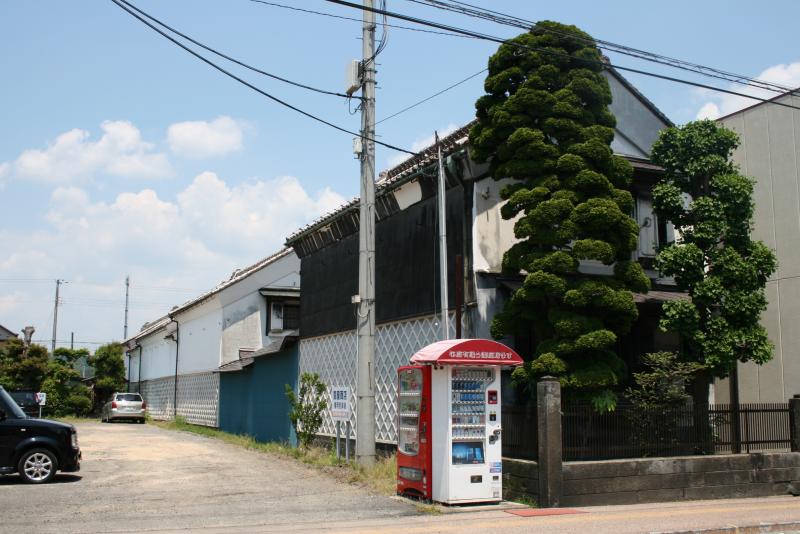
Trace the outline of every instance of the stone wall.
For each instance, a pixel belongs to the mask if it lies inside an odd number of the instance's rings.
[[[587,506],[703,499],[754,497],[792,494],[800,494],[800,452],[786,453],[754,453],[750,454],[575,462],[563,463],[563,494],[560,500],[560,506]],[[511,459],[503,459],[505,498],[517,498],[526,495],[535,500],[538,496],[538,467],[536,462]]]

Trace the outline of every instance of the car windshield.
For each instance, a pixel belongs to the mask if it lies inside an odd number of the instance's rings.
[[[0,388],[0,409],[4,409],[11,413],[8,414],[16,418],[22,419],[27,417],[21,409],[8,393],[2,388]]]
[[[143,400],[139,394],[116,394],[116,400],[119,401],[137,402],[141,402]]]

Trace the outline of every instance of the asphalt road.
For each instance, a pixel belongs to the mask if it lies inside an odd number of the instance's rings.
[[[77,424],[83,456],[82,470],[75,474],[59,474],[52,484],[35,486],[23,484],[17,476],[0,476],[0,533],[79,533],[177,530],[190,531],[203,528],[239,529],[268,528],[278,531],[342,521],[376,520],[416,514],[415,506],[400,499],[380,496],[358,487],[337,481],[325,474],[291,460],[251,451],[201,436],[164,430],[154,426],[121,423],[107,424],[89,422]]]
[[[81,473],[58,475],[54,483],[41,486],[24,485],[16,476],[0,477],[0,533],[195,532],[230,534],[258,532],[321,532],[349,534],[409,534],[427,532],[458,533],[525,533],[530,532],[612,534],[666,532],[767,532],[800,533],[800,498],[784,497],[583,508],[569,514],[520,517],[498,506],[439,508],[441,515],[422,514],[415,504],[395,497],[385,497],[337,480],[327,474],[288,459],[247,450],[193,434],[175,432],[148,425],[81,423],[78,427],[84,458]],[[734,528],[758,526],[756,530]]]

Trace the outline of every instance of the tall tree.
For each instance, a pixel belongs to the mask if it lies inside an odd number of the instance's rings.
[[[43,346],[32,343],[26,352],[22,341],[18,339],[11,339],[0,351],[0,384],[10,390],[16,389],[34,391],[39,391],[47,372],[48,350]]]
[[[766,281],[776,268],[775,255],[764,244],[751,238],[753,211],[753,180],[740,174],[730,158],[739,141],[735,133],[711,121],[705,120],[662,131],[652,150],[652,161],[665,168],[665,174],[653,191],[654,208],[657,216],[673,223],[679,236],[676,242],[660,251],[657,257],[657,268],[665,275],[674,277],[677,285],[689,293],[691,301],[666,302],[663,306],[662,329],[678,332],[683,339],[683,359],[702,363],[711,375],[725,377],[734,368],[736,361],[764,363],[771,359],[773,347],[758,320],[767,303],[764,291]]]
[[[114,342],[98,347],[95,352],[89,359],[89,364],[95,368],[95,401],[98,405],[104,403],[109,396],[116,391],[122,391],[125,385],[125,368],[123,356],[123,345],[117,342]]]
[[[638,314],[631,291],[646,292],[650,284],[639,263],[631,260],[638,238],[638,226],[630,216],[634,200],[628,190],[633,170],[626,160],[613,154],[611,148],[616,120],[609,110],[612,95],[603,74],[603,59],[592,38],[574,26],[545,21],[499,47],[489,61],[484,94],[476,103],[478,121],[470,133],[472,156],[478,161],[489,161],[491,175],[496,179],[513,178],[513,183],[502,189],[504,219],[516,219],[514,229],[519,241],[504,254],[503,266],[506,273],[525,274],[524,283],[494,320],[491,332],[497,337],[532,328],[538,341],[533,358],[514,373],[517,380],[529,384],[545,373],[558,376],[563,385],[591,398],[597,410],[613,409],[617,400],[613,390],[626,372],[623,360],[613,351],[618,337],[628,332]],[[613,276],[592,276],[579,271],[580,260],[596,260],[613,268]]]

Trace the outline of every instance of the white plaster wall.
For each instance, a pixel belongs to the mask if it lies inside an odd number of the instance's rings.
[[[223,308],[221,363],[224,364],[239,359],[239,349],[251,349],[256,350],[264,347],[265,313],[265,305],[266,299],[257,292],[248,295],[228,305]]]
[[[205,302],[182,313],[176,314],[175,318],[179,324],[180,351],[178,369],[179,374],[191,373],[214,370],[219,367],[220,361],[222,318],[222,310],[218,301],[214,296]]]
[[[261,349],[272,341],[266,332],[266,299],[258,292],[262,287],[299,289],[300,285],[300,260],[292,250],[291,252],[220,292],[217,297],[222,305],[221,356],[220,365],[238,359],[239,349]]]
[[[475,272],[501,272],[503,253],[519,240],[514,236],[514,224],[521,215],[512,220],[504,220],[500,212],[501,207],[505,203],[500,196],[500,191],[506,185],[514,182],[510,178],[497,181],[491,178],[485,178],[476,182],[474,187],[473,220],[473,259]]]
[[[160,330],[140,340],[142,355],[142,359],[141,380],[149,380],[174,375],[175,355],[175,345],[174,341],[164,339],[164,331]],[[138,371],[138,360],[136,367]]]

